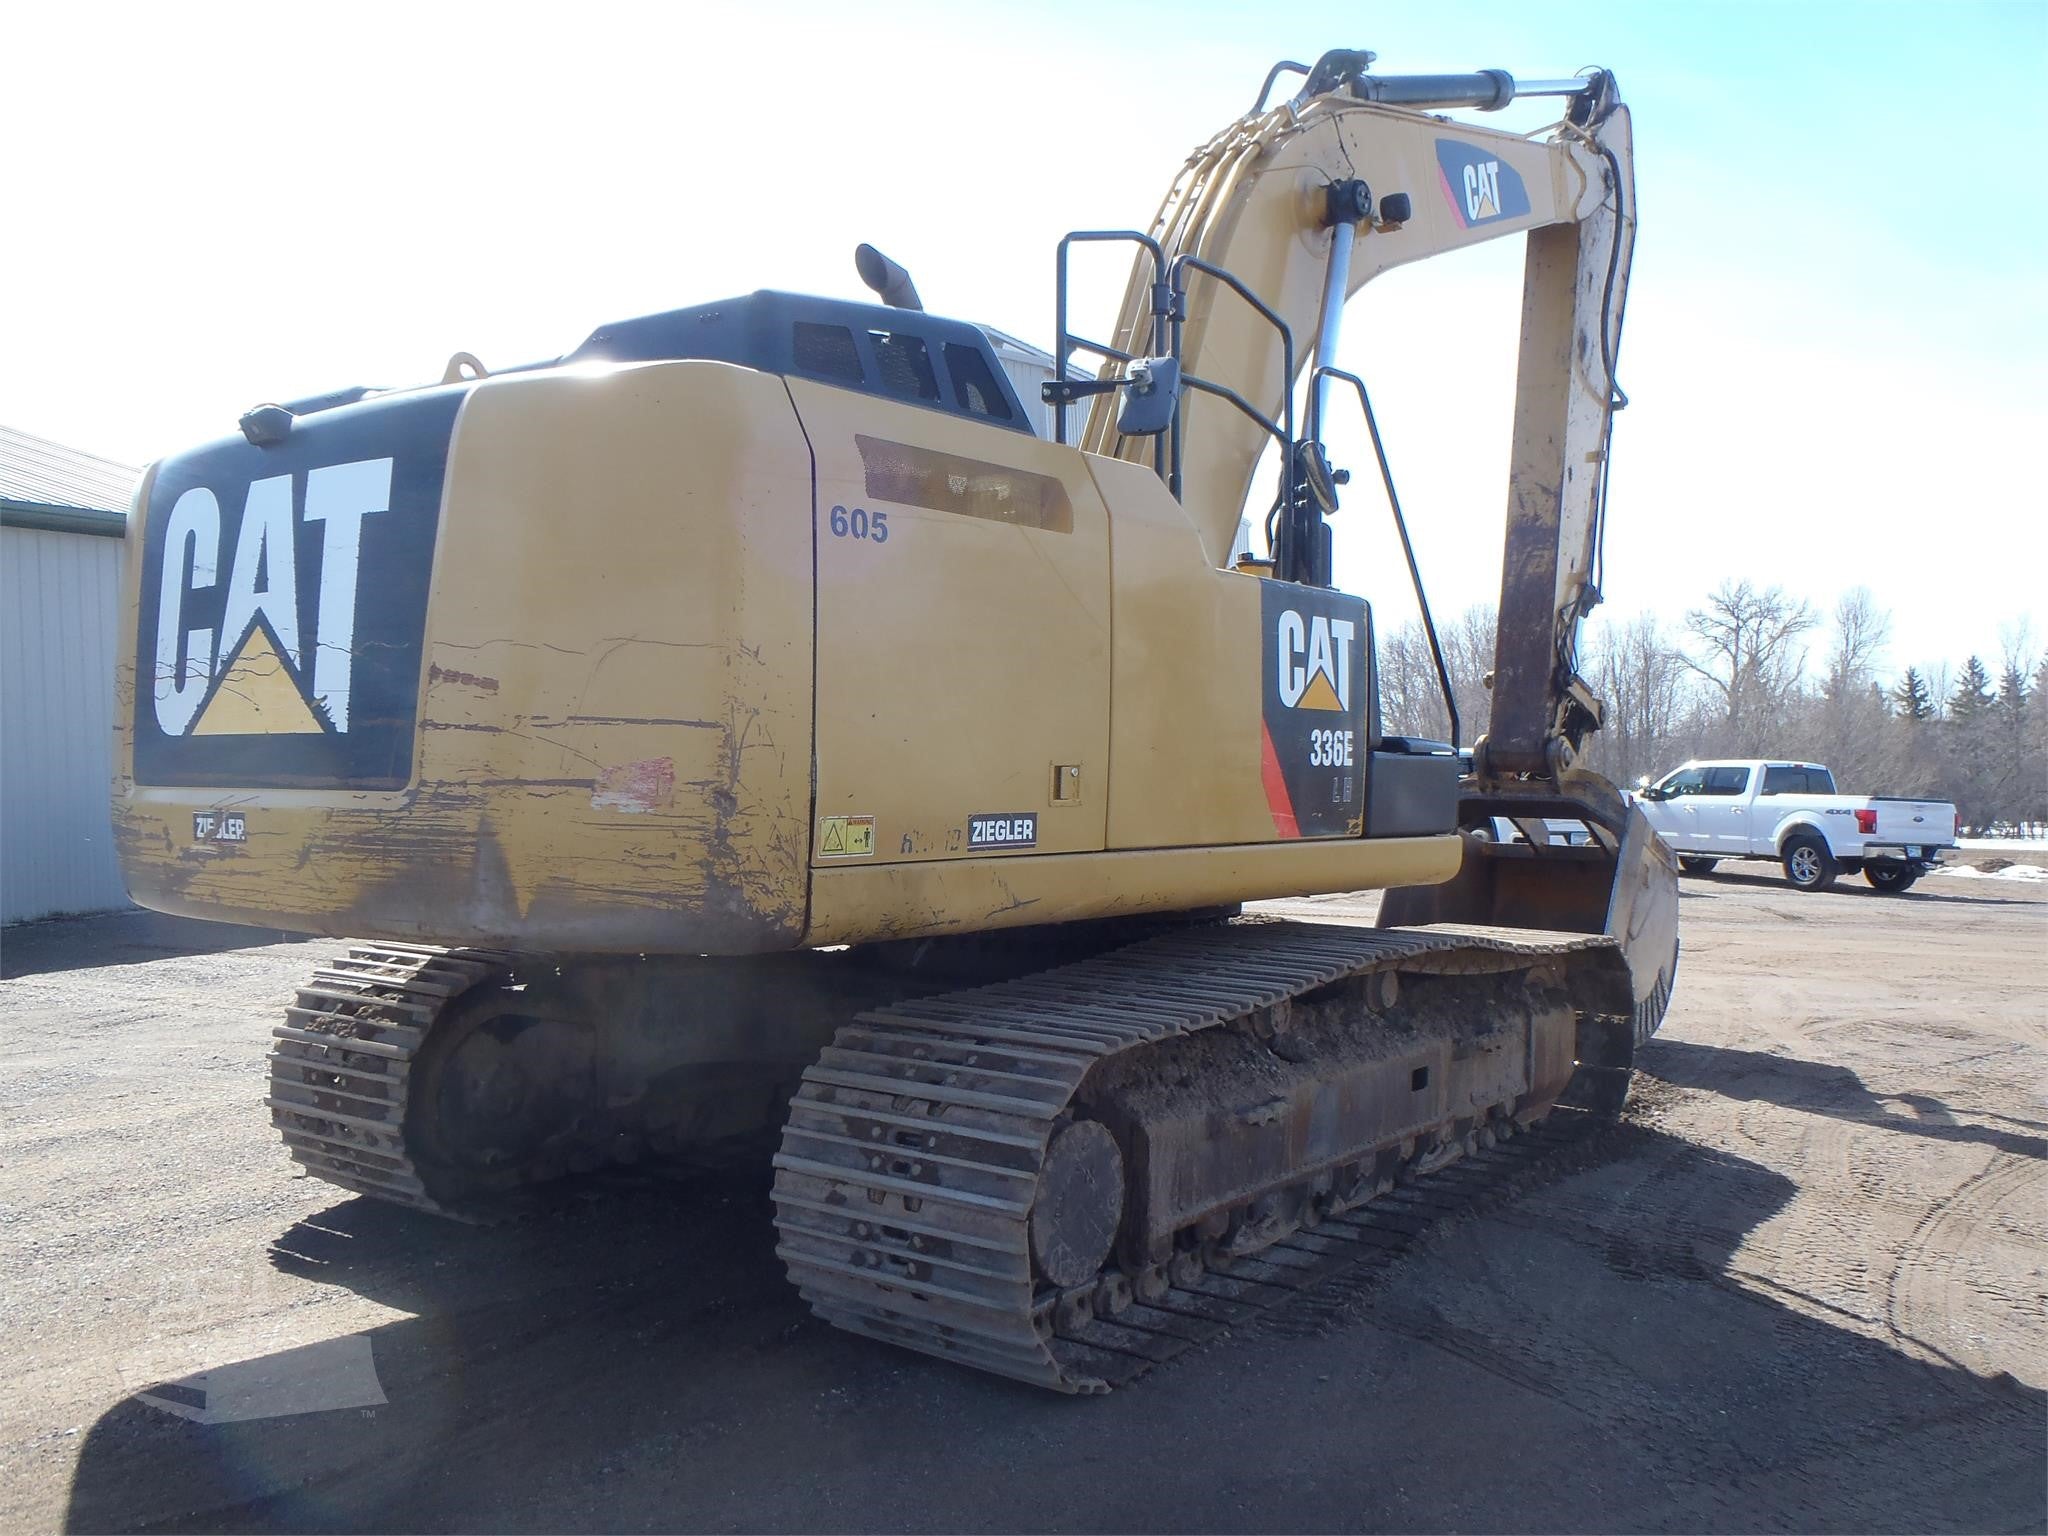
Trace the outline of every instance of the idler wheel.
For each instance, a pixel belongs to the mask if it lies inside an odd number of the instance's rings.
[[[1058,1287],[1074,1287],[1094,1277],[1107,1259],[1122,1219],[1124,1169],[1120,1152],[1110,1132],[1097,1121],[1074,1121],[1056,1131],[1047,1150],[1029,1220],[1031,1250],[1039,1275]]]
[[[574,1142],[580,1123],[600,1102],[590,1033],[565,1021],[509,1011],[510,997],[483,997],[436,1024],[416,1064],[407,1129],[408,1140],[430,1181],[472,1192],[504,1191],[559,1172],[561,1167],[600,1161]]]

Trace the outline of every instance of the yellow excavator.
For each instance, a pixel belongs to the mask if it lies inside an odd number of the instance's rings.
[[[1191,155],[1148,230],[1076,232],[1059,245],[1055,427],[1043,433],[981,328],[924,313],[905,272],[863,247],[874,305],[770,292],[605,326],[561,359],[493,372],[459,353],[438,384],[259,405],[231,436],[153,465],[131,518],[114,819],[126,881],[145,907],[356,940],[309,977],[275,1029],[267,1105],[293,1159],[343,1190],[457,1218],[489,1219],[560,1174],[772,1132],[778,1251],[816,1313],[847,1329],[1064,1391],[1101,1391],[1128,1376],[1132,1340],[1217,1273],[1549,1116],[1618,1112],[1637,1047],[1661,1021],[1678,960],[1675,865],[1637,810],[1580,760],[1602,709],[1574,662],[1597,586],[1618,341],[1635,219],[1629,117],[1607,72],[1518,85],[1509,74],[1375,76],[1366,51],[1274,66],[1253,109]],[[1346,297],[1388,268],[1513,234],[1528,251],[1490,729],[1473,747],[1435,743],[1382,728],[1371,607],[1332,586],[1331,519],[1348,476],[1328,463],[1325,423],[1371,402],[1334,355]],[[1068,328],[1067,261],[1077,248],[1122,243],[1134,267],[1113,331],[1093,340]],[[1247,901],[1381,888],[1379,927],[1310,924],[1242,913]],[[1452,118],[1537,94],[1563,103],[1552,129],[1516,136]],[[1235,550],[1249,504],[1265,553]]]

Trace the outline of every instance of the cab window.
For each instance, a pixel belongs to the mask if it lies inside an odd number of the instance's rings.
[[[1659,787],[1663,795],[1671,798],[1699,794],[1704,791],[1707,771],[1702,768],[1690,768],[1676,772],[1665,780]]]
[[[851,330],[844,326],[798,321],[793,326],[793,352],[796,371],[820,379],[844,381],[858,387],[862,382],[862,368]]]
[[[1761,792],[1765,795],[1790,794],[1832,794],[1836,791],[1831,775],[1826,769],[1800,766],[1780,766],[1765,768]]]
[[[1715,796],[1737,796],[1744,792],[1748,785],[1750,770],[1745,767],[1724,767],[1708,768],[1705,780],[1704,793]]]
[[[890,393],[907,398],[935,401],[940,398],[931,358],[924,340],[916,335],[872,330],[868,333],[874,349],[883,388]]]
[[[945,363],[953,384],[956,404],[972,414],[1007,421],[1012,417],[1012,411],[1008,400],[996,383],[985,357],[973,347],[949,342],[944,348]]]

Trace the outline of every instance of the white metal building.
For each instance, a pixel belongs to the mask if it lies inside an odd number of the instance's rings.
[[[1047,440],[1053,438],[1056,407],[1041,402],[1040,385],[1055,377],[1055,359],[1053,355],[993,327],[980,326],[995,351],[999,362],[1022,400],[1036,430]],[[1070,441],[1077,441],[1086,420],[1086,404],[1070,414]],[[1092,376],[1070,362],[1069,377],[1084,379]]]
[[[140,471],[0,426],[0,923],[127,906],[113,851],[109,807],[114,661],[126,507]]]

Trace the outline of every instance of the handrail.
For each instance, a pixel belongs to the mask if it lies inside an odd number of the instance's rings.
[[[1070,246],[1077,243],[1106,243],[1129,241],[1141,245],[1152,256],[1153,278],[1151,297],[1152,342],[1155,354],[1166,350],[1166,282],[1165,259],[1159,240],[1135,230],[1071,231],[1058,242],[1056,254],[1056,321],[1055,380],[1065,383],[1069,364],[1076,346],[1098,355],[1126,363],[1136,360],[1134,354],[1070,334],[1068,326],[1068,258]],[[1056,443],[1067,444],[1067,402],[1056,402],[1054,426]],[[1155,443],[1155,471],[1165,475],[1164,445]]]
[[[1232,404],[1255,423],[1263,428],[1286,448],[1292,441],[1285,436],[1280,426],[1260,414],[1239,392],[1226,386],[1185,373],[1180,376],[1183,386],[1191,387],[1221,398]]]
[[[1189,278],[1195,274],[1210,276],[1234,292],[1277,331],[1282,345],[1284,386],[1281,417],[1277,421],[1263,414],[1235,389],[1189,373],[1181,374],[1181,385],[1224,399],[1280,443],[1283,504],[1291,494],[1297,441],[1294,399],[1295,343],[1288,323],[1233,272],[1190,253],[1179,254],[1168,264],[1159,240],[1133,230],[1072,231],[1060,239],[1056,253],[1056,297],[1055,382],[1046,386],[1047,395],[1068,382],[1068,370],[1077,351],[1127,366],[1140,360],[1138,355],[1109,344],[1073,334],[1068,323],[1070,248],[1076,244],[1132,241],[1152,255],[1153,277],[1149,299],[1152,354],[1181,358]],[[1185,422],[1183,410],[1177,401],[1170,431],[1154,441],[1153,466],[1177,502],[1182,494]],[[1054,442],[1067,445],[1067,400],[1055,398]],[[1101,393],[1100,385],[1083,393]]]
[[[1283,481],[1293,473],[1292,456],[1295,439],[1293,406],[1294,346],[1291,330],[1284,319],[1232,272],[1188,252],[1175,256],[1169,274],[1171,337],[1171,355],[1179,359],[1186,312],[1186,273],[1191,270],[1220,280],[1278,330],[1283,348],[1283,428],[1253,409],[1235,392],[1183,372],[1182,383],[1201,388],[1230,400],[1283,442]],[[1182,413],[1175,409],[1168,486],[1177,501],[1181,496],[1183,433]]]
[[[1358,376],[1329,364],[1316,367],[1311,376],[1311,399],[1316,381],[1325,378],[1339,379],[1352,385],[1360,402],[1411,577],[1427,639],[1433,657],[1450,726],[1451,742],[1454,750],[1462,746],[1461,725],[1449,673],[1432,618],[1412,546],[1366,386]],[[1318,420],[1314,426],[1319,433],[1322,423]]]

